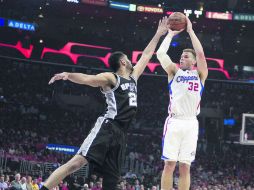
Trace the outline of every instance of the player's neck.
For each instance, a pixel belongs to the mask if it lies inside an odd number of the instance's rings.
[[[193,68],[180,68],[184,71],[189,71],[193,70]]]
[[[128,71],[120,69],[115,73],[117,74],[124,78],[129,79],[129,77],[131,73],[131,71]]]

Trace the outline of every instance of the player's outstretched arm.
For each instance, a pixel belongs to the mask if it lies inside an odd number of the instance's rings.
[[[192,24],[188,17],[186,17],[187,23],[187,32],[189,33],[192,43],[194,49],[196,54],[197,64],[197,69],[199,73],[201,79],[203,83],[206,79],[208,75],[208,69],[206,60],[202,45],[201,44],[195,33],[192,28]]]
[[[172,61],[168,55],[167,52],[168,50],[173,37],[183,31],[184,30],[177,31],[173,31],[170,29],[169,28],[168,33],[161,44],[158,50],[157,51],[157,57],[160,62],[160,63],[164,70],[168,73],[169,77],[173,76],[177,71],[177,69],[176,64],[172,62]]]
[[[154,36],[147,46],[144,50],[141,57],[138,62],[134,67],[134,69],[132,74],[137,80],[140,76],[144,71],[146,66],[149,62],[153,54],[161,36],[166,34],[166,33],[168,29],[167,21],[167,17],[163,17],[159,22],[158,28],[155,35]]]
[[[89,75],[81,73],[74,73],[62,72],[64,73],[60,73],[56,74],[50,79],[49,84],[51,84],[58,80],[68,80],[78,84],[88,85],[89,86],[96,87],[100,87],[111,86],[111,85],[115,86],[116,82],[116,79],[112,73],[102,73],[95,75]]]

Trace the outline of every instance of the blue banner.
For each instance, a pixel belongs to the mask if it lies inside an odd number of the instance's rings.
[[[19,21],[12,20],[8,20],[8,27],[20,29],[22,30],[35,31],[35,24],[30,23],[26,23]]]
[[[5,20],[2,18],[0,18],[0,26],[4,26]]]
[[[129,11],[130,4],[117,2],[113,1],[110,1],[109,6],[112,8],[124,10],[128,10]]]
[[[235,125],[235,120],[230,118],[228,119],[224,119],[224,125],[228,125],[232,126]]]
[[[52,150],[54,151],[63,152],[63,153],[72,155],[76,154],[79,149],[78,147],[65,145],[53,144],[47,144],[46,149]]]

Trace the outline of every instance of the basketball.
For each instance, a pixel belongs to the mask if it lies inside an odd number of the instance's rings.
[[[170,24],[170,29],[173,30],[178,30],[178,31],[182,29],[185,29],[187,24],[186,20],[186,16],[183,13],[179,12],[175,12],[171,14],[168,19],[168,24]]]

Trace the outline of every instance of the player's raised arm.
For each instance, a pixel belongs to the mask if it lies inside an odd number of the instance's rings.
[[[79,73],[72,73],[65,72],[57,74],[56,74],[50,79],[49,84],[51,84],[58,80],[69,80],[75,83],[80,84],[86,85],[94,87],[102,87],[114,85],[116,84],[116,80],[113,74],[111,73],[102,73],[95,75],[90,75]]]
[[[138,62],[134,67],[132,74],[136,79],[138,79],[140,75],[144,72],[146,66],[150,60],[153,54],[161,36],[166,34],[166,33],[168,29],[167,21],[167,17],[163,17],[162,20],[159,21],[158,29],[157,29],[156,33],[150,42],[144,50],[141,57]]]
[[[186,17],[187,23],[187,32],[189,33],[192,43],[194,49],[196,54],[197,65],[197,69],[198,71],[202,82],[204,83],[208,75],[208,69],[206,60],[202,45],[201,44],[195,33],[192,28],[192,24],[188,17]]]
[[[173,37],[183,31],[184,30],[177,31],[173,31],[170,29],[169,28],[168,33],[161,44],[156,54],[157,54],[157,57],[160,62],[160,63],[163,68],[168,74],[169,76],[173,76],[176,73],[177,69],[176,64],[172,62],[172,61],[168,55],[167,52],[169,48]]]

